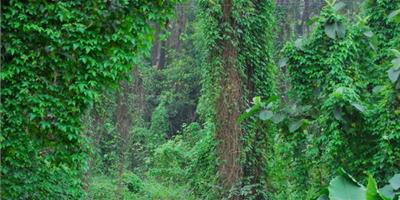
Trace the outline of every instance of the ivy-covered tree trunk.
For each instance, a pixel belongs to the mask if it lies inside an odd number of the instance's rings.
[[[362,76],[363,66],[375,66],[370,62],[374,54],[372,48],[367,44],[369,39],[364,33],[369,31],[368,27],[350,26],[344,16],[338,14],[341,8],[338,4],[329,3],[322,11],[320,16],[315,24],[315,28],[309,37],[297,40],[294,44],[287,45],[284,50],[288,60],[288,69],[292,86],[290,94],[291,100],[296,105],[283,109],[288,111],[289,123],[282,127],[282,132],[288,143],[295,158],[292,158],[293,168],[289,168],[293,174],[299,174],[294,180],[299,190],[307,190],[317,183],[326,182],[326,178],[340,167],[352,170],[352,174],[359,176],[372,164],[369,159],[373,154],[372,146],[376,146],[376,136],[365,131],[367,115],[362,96],[363,83],[359,81]],[[298,193],[302,195],[303,191]]]
[[[243,8],[240,12],[244,15],[252,14],[244,18],[237,18],[238,28],[243,31],[239,35],[239,55],[241,64],[241,68],[245,71],[245,99],[247,104],[250,104],[257,95],[263,99],[268,99],[277,95],[276,86],[276,67],[273,58],[274,51],[273,42],[275,36],[274,32],[275,22],[275,2],[272,0],[254,0],[242,2],[239,7],[249,8],[247,10]],[[264,123],[253,119],[243,123],[244,131],[242,138],[243,144],[241,156],[241,162],[243,166],[243,176],[241,186],[243,188],[250,188],[250,192],[247,192],[242,196],[246,199],[266,199],[267,181],[267,173],[268,141],[270,136],[277,131],[272,124]]]
[[[373,158],[375,164],[373,172],[377,174],[381,181],[397,172],[400,167],[400,105],[400,76],[395,74],[400,71],[400,53],[392,53],[400,50],[400,25],[399,21],[394,20],[393,13],[400,9],[400,1],[396,0],[370,0],[366,3],[365,12],[368,17],[367,24],[371,29],[374,34],[376,48],[378,49],[377,54],[374,58],[374,69],[369,69],[366,73],[366,78],[368,81],[369,90],[366,96],[369,99],[373,109],[368,122],[372,125],[367,127],[372,134],[379,138],[376,152]],[[373,91],[380,87],[383,88],[377,92]],[[375,97],[379,94],[379,100]]]
[[[218,6],[206,1],[201,4],[203,9],[201,13],[205,42],[207,47],[205,61],[207,65],[203,85],[204,93],[199,106],[202,115],[210,116],[208,120],[215,124],[216,132],[217,152],[219,159],[218,172],[219,184],[223,190],[222,195],[234,199],[263,198],[261,194],[265,188],[266,150],[267,136],[268,132],[263,128],[255,128],[257,122],[253,121],[242,127],[238,122],[238,118],[244,111],[245,104],[250,102],[253,97],[259,95],[267,98],[275,95],[274,75],[276,71],[272,57],[272,53],[274,1],[267,0],[242,1],[238,0],[221,0]],[[209,105],[213,105],[215,109],[211,109]]]
[[[236,122],[243,110],[243,99],[242,82],[241,77],[238,71],[237,59],[238,51],[238,47],[233,44],[233,39],[237,36],[232,32],[236,29],[234,19],[232,15],[233,4],[232,0],[224,0],[221,5],[223,13],[222,21],[220,22],[223,29],[221,33],[222,40],[220,42],[221,48],[222,46],[221,58],[223,74],[220,80],[221,89],[219,97],[217,101],[217,131],[216,136],[219,142],[218,147],[219,156],[220,160],[219,171],[221,186],[227,191],[234,187],[240,181],[242,174],[242,168],[239,161],[240,156],[242,131],[237,122]],[[231,199],[238,199],[238,197],[234,197]]]

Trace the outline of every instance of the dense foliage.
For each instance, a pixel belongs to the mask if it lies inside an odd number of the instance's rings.
[[[182,199],[187,200],[204,199],[261,200],[328,199],[392,200],[400,198],[400,0],[367,0],[360,6],[360,1],[300,0],[294,4],[287,0],[195,0],[179,1],[112,0],[108,1],[29,2],[17,1],[2,2],[1,75],[1,197],[8,199]]]
[[[2,52],[1,59],[3,67],[1,75],[2,87],[2,98],[1,111],[2,115],[1,156],[1,196],[6,199],[78,199],[83,197],[82,174],[85,170],[88,150],[85,139],[81,133],[81,117],[86,109],[98,95],[98,91],[121,80],[137,61],[141,54],[151,46],[151,30],[148,20],[161,21],[168,19],[175,1],[140,1],[79,1],[57,2],[34,2],[12,1],[2,2],[1,13],[2,19]]]
[[[398,40],[398,24],[393,20],[389,20],[390,13],[400,6],[397,2],[368,1],[366,5],[366,14],[376,17],[380,16],[380,20],[369,18],[361,18],[356,24],[337,13],[343,8],[343,4],[331,1],[316,20],[313,32],[306,38],[299,39],[285,47],[281,61],[280,66],[287,69],[291,84],[288,102],[271,101],[266,103],[256,103],[251,111],[257,111],[259,106],[265,108],[260,113],[260,119],[279,124],[280,128],[278,139],[274,145],[275,157],[270,166],[272,179],[278,192],[276,198],[312,198],[318,194],[321,184],[326,185],[330,177],[340,167],[344,167],[357,177],[361,177],[367,171],[377,176],[379,181],[383,181],[398,171],[398,157],[399,117],[396,111],[398,107],[398,102],[396,89],[397,79],[390,81],[394,69],[390,66],[391,58],[389,48],[397,48],[393,40]],[[289,180],[293,187],[281,184],[285,180]],[[384,31],[376,31],[377,25],[380,30],[386,24]],[[279,175],[282,171],[281,166],[286,174]],[[391,63],[396,66],[396,60]],[[266,107],[268,103],[273,106]]]

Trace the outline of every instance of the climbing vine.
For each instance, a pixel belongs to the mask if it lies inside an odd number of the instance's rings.
[[[146,52],[150,46],[152,30],[148,24],[148,20],[163,21],[169,18],[175,1],[152,1],[139,0],[135,1],[80,1],[56,2],[35,2],[9,1],[2,3],[1,11],[2,19],[2,61],[3,67],[1,75],[2,88],[1,121],[2,133],[1,138],[1,189],[1,197],[8,199],[83,199],[82,174],[86,170],[87,149],[86,142],[81,133],[81,117],[85,110],[98,96],[99,91],[120,81],[137,61],[138,55]]]
[[[393,50],[388,54],[390,48],[397,48],[398,32],[398,26],[390,23],[395,23],[391,14],[398,6],[386,2],[376,1],[368,1],[366,11],[375,17],[359,18],[355,24],[339,14],[345,4],[332,1],[328,1],[328,5],[323,9],[319,17],[314,19],[314,29],[310,35],[290,43],[284,48],[283,56],[278,65],[287,70],[290,82],[290,90],[287,101],[280,103],[275,99],[264,102],[256,99],[252,108],[244,114],[245,118],[259,112],[258,118],[271,124],[279,124],[279,133],[275,138],[276,142],[271,150],[271,157],[272,163],[268,167],[271,172],[269,176],[272,180],[273,198],[288,198],[297,198],[308,199],[316,196],[321,185],[327,184],[330,176],[334,174],[339,167],[344,167],[357,177],[361,177],[365,171],[375,174],[380,181],[396,172],[398,145],[396,140],[399,136],[398,126],[396,122],[398,105],[396,98],[396,79],[394,81],[397,50]],[[276,175],[282,171],[276,167],[286,167],[287,175]],[[280,183],[285,180],[290,182],[295,187],[287,187]],[[383,32],[378,26],[377,22],[386,27]]]
[[[372,109],[369,120],[371,125],[367,130],[378,138],[378,142],[377,151],[373,157],[373,171],[378,174],[378,180],[384,181],[383,177],[387,177],[397,172],[400,165],[399,155],[400,149],[400,126],[398,122],[400,115],[400,83],[398,75],[400,71],[398,50],[400,49],[400,27],[399,22],[396,17],[400,8],[400,2],[387,0],[381,1],[372,1],[367,1],[365,12],[368,17],[367,23],[376,35],[377,41],[376,45],[379,49],[374,61],[378,69],[375,74],[368,75],[373,89],[372,94],[379,97],[369,101]]]
[[[2,1],[1,12],[1,103],[0,107],[1,196],[6,199],[251,199],[333,199],[346,197],[352,199],[397,199],[399,195],[400,137],[400,0],[366,0],[358,16],[351,16],[358,2],[343,3],[338,0],[321,0],[314,4],[306,0],[299,1],[300,8],[294,7],[285,11],[288,0],[194,0],[178,5],[179,0],[155,0],[31,1]],[[304,36],[287,43],[281,51],[282,42],[295,36],[295,30]],[[368,174],[368,183],[357,183]],[[318,16],[310,17],[324,5]],[[175,10],[178,17],[171,18]]]
[[[273,59],[273,49],[272,45],[274,21],[274,1],[237,1],[221,1],[217,3],[206,1],[200,1],[200,28],[203,34],[203,39],[200,47],[204,49],[204,65],[203,92],[198,109],[201,115],[205,116],[205,119],[216,127],[215,139],[217,144],[217,154],[219,158],[219,176],[223,176],[229,173],[236,180],[224,180],[230,184],[223,192],[229,191],[229,196],[236,199],[239,195],[243,198],[265,198],[266,176],[266,151],[256,149],[267,149],[268,127],[258,128],[259,122],[250,119],[242,128],[237,127],[237,117],[231,120],[223,119],[235,115],[235,109],[243,110],[243,106],[250,103],[253,97],[257,95],[267,97],[276,96],[274,79],[276,71]],[[237,137],[228,142],[238,146],[231,146],[232,149],[220,149],[226,147],[221,136],[225,131],[230,137]],[[229,167],[222,164],[230,157],[225,152],[240,151],[240,155],[234,156],[235,161],[230,161]],[[229,125],[232,130],[225,130],[225,124],[228,120],[236,123]],[[222,171],[228,168],[238,168],[234,171]],[[226,109],[231,114],[223,113]]]

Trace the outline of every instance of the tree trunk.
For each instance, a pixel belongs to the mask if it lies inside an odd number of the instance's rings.
[[[143,122],[145,111],[146,113],[146,96],[145,89],[143,83],[143,76],[139,67],[135,67],[133,70],[133,76],[134,80],[132,84],[132,89],[133,103],[132,108],[134,108],[134,110],[132,110],[132,126],[139,127],[140,127],[144,126]],[[139,167],[144,161],[140,159],[137,159],[136,155],[135,154],[139,152],[134,150],[131,153],[131,157],[129,164],[130,169],[134,169],[135,167]],[[133,137],[135,133],[136,134],[135,130],[133,130]],[[132,144],[137,141],[131,140]]]
[[[242,83],[240,75],[236,67],[237,53],[238,55],[237,48],[235,47],[231,38],[235,37],[233,34],[225,29],[222,29],[222,39],[220,42],[222,49],[222,66],[225,74],[221,78],[221,93],[219,98],[217,101],[217,132],[216,136],[219,143],[218,146],[218,151],[221,162],[219,166],[219,173],[221,185],[225,191],[229,191],[232,188],[240,181],[242,174],[242,169],[239,162],[240,156],[242,130],[241,129],[236,122],[241,113],[243,105],[242,94]],[[232,19],[232,0],[224,0],[222,5],[223,11],[223,19],[222,24],[230,26],[234,29],[234,23]],[[240,196],[235,196],[231,199],[240,199]]]
[[[155,24],[156,33],[155,34],[155,40],[154,45],[152,51],[152,65],[158,69],[162,69],[164,67],[165,63],[165,57],[166,41],[161,37],[164,33],[162,25],[158,24]]]
[[[128,83],[124,81],[121,85],[121,89],[118,93],[117,100],[117,110],[116,116],[118,133],[120,134],[119,143],[119,152],[118,175],[119,180],[118,183],[118,189],[117,193],[119,197],[119,199],[123,199],[123,191],[124,187],[123,182],[123,176],[125,172],[125,169],[127,161],[126,156],[127,158],[128,149],[130,142],[130,132],[132,120],[132,115],[130,114],[129,99],[130,92]]]
[[[88,118],[93,117],[93,123],[92,123],[87,136],[89,138],[91,138],[91,144],[92,148],[96,149],[99,148],[99,142],[101,135],[103,124],[104,124],[103,119],[100,115],[97,107],[95,106],[98,104],[94,104],[94,105],[91,111],[90,116],[87,116]],[[89,191],[90,183],[90,178],[92,177],[92,173],[95,169],[98,166],[95,166],[96,156],[96,154],[92,152],[89,152],[89,159],[88,163],[89,167],[88,171],[85,174],[84,181],[84,190],[88,192]],[[90,120],[85,120],[88,121]]]

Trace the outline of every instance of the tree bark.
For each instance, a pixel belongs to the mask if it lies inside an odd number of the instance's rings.
[[[152,52],[152,63],[156,69],[163,69],[165,65],[165,61],[166,51],[165,53],[166,45],[167,45],[166,41],[161,38],[162,34],[164,34],[162,25],[158,24],[156,24],[155,27],[156,31],[155,36],[155,40]]]
[[[221,78],[221,93],[219,98],[217,101],[217,131],[216,136],[219,143],[218,146],[218,151],[221,162],[219,166],[219,174],[220,182],[225,191],[228,191],[236,185],[240,181],[242,174],[242,168],[239,161],[240,157],[241,141],[242,130],[241,129],[236,122],[242,111],[243,104],[242,95],[242,81],[236,66],[237,54],[237,48],[235,47],[231,38],[235,37],[230,31],[223,28],[222,33],[222,38],[220,42],[222,49],[222,67],[225,74]],[[222,5],[223,11],[222,27],[226,25],[233,29],[234,29],[234,22],[232,19],[232,9],[233,7],[232,0],[224,0]],[[230,199],[240,199],[240,196],[235,196]]]
[[[118,91],[117,102],[117,107],[116,112],[117,129],[120,135],[119,142],[119,152],[118,175],[119,180],[118,183],[118,189],[117,193],[119,197],[119,199],[123,199],[123,191],[124,187],[123,182],[123,176],[125,172],[125,169],[127,161],[126,157],[128,152],[128,148],[130,143],[130,132],[132,121],[132,115],[130,114],[129,99],[130,91],[128,83],[124,81],[121,85],[121,91]]]

